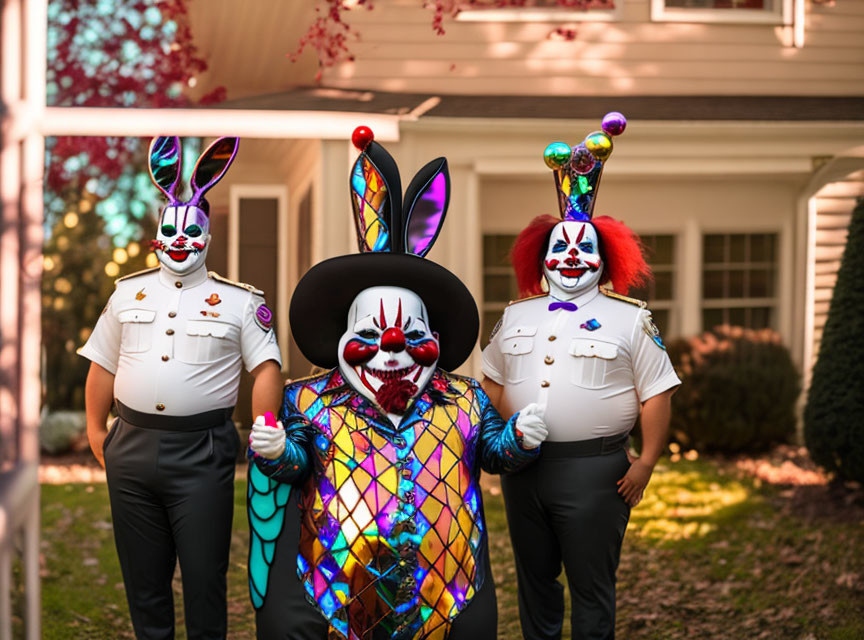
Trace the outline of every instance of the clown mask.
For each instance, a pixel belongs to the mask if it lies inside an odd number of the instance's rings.
[[[596,230],[589,222],[564,221],[557,224],[551,232],[544,262],[543,272],[548,282],[550,295],[558,299],[569,300],[599,285],[603,265],[599,250],[599,240]]]
[[[359,293],[350,307],[347,328],[339,343],[339,367],[345,378],[357,392],[376,403],[396,425],[411,402],[424,388],[433,374],[439,355],[438,337],[429,328],[427,311],[420,297],[410,290],[394,287],[372,287]]]
[[[161,220],[153,246],[159,260],[165,268],[179,275],[190,273],[203,265],[209,242],[209,218],[205,211],[193,205],[178,204],[166,206],[163,210]]]

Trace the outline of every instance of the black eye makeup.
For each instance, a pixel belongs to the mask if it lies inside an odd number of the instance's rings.
[[[190,237],[196,237],[200,236],[203,232],[202,228],[198,224],[193,224],[188,226],[184,230],[184,234]]]
[[[405,334],[406,339],[411,340],[417,340],[424,337],[425,333],[421,331],[415,329],[410,331]]]
[[[177,231],[175,225],[165,224],[161,226],[161,233],[166,236],[171,237],[176,235]]]
[[[379,336],[378,332],[372,329],[365,329],[358,332],[357,335],[362,338],[367,339],[371,339],[373,340],[378,338]]]

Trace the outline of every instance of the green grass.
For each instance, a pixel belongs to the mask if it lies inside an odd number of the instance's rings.
[[[659,465],[644,502],[632,514],[619,571],[617,635],[624,639],[762,638],[824,640],[843,640],[864,637],[862,577],[864,573],[864,522],[840,518],[806,516],[790,508],[778,488],[760,487],[734,473],[729,465],[708,460]],[[43,485],[43,636],[46,640],[76,638],[133,638],[116,556],[105,484]],[[491,541],[493,571],[498,591],[500,640],[519,640],[515,577],[501,498],[494,484],[484,497]],[[248,530],[245,512],[245,480],[237,480],[236,506],[229,575],[229,638],[253,638],[254,621],[246,584]],[[175,579],[178,638],[184,638],[179,582]]]

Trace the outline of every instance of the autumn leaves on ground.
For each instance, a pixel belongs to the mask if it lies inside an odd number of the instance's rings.
[[[761,458],[732,460],[664,458],[658,466],[645,500],[633,513],[625,542],[619,573],[617,637],[624,639],[718,639],[839,640],[864,638],[864,498],[860,487],[831,485],[798,448],[785,447]],[[46,640],[76,638],[132,638],[113,542],[106,487],[89,468],[64,466],[43,467],[42,527],[43,635]],[[500,640],[520,639],[513,564],[500,493],[495,478],[486,478],[484,496],[491,537],[493,571],[498,588]],[[253,616],[245,582],[248,535],[244,506],[245,479],[237,479],[235,524],[229,578],[229,638],[254,638]],[[179,580],[175,580],[178,615],[178,638],[184,638]],[[569,623],[565,622],[564,638],[569,638]],[[48,484],[52,479],[66,484]]]

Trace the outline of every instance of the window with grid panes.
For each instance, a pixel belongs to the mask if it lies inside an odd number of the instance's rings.
[[[508,234],[488,234],[483,237],[483,293],[481,340],[481,346],[485,346],[488,342],[490,333],[500,318],[509,302],[519,297],[518,288],[514,271],[510,259],[510,250],[517,236]]]
[[[776,293],[778,235],[774,233],[756,234],[706,234],[703,239],[702,316],[704,330],[723,324],[753,328],[776,328],[777,291]]]
[[[675,324],[676,268],[675,260],[676,250],[676,239],[674,235],[661,235],[639,234],[646,249],[646,259],[651,267],[654,276],[653,281],[643,287],[631,289],[628,295],[632,297],[647,301],[655,323],[664,336],[674,335],[677,328]]]
[[[783,0],[651,0],[652,20],[667,21],[744,23],[781,24],[786,18]]]

